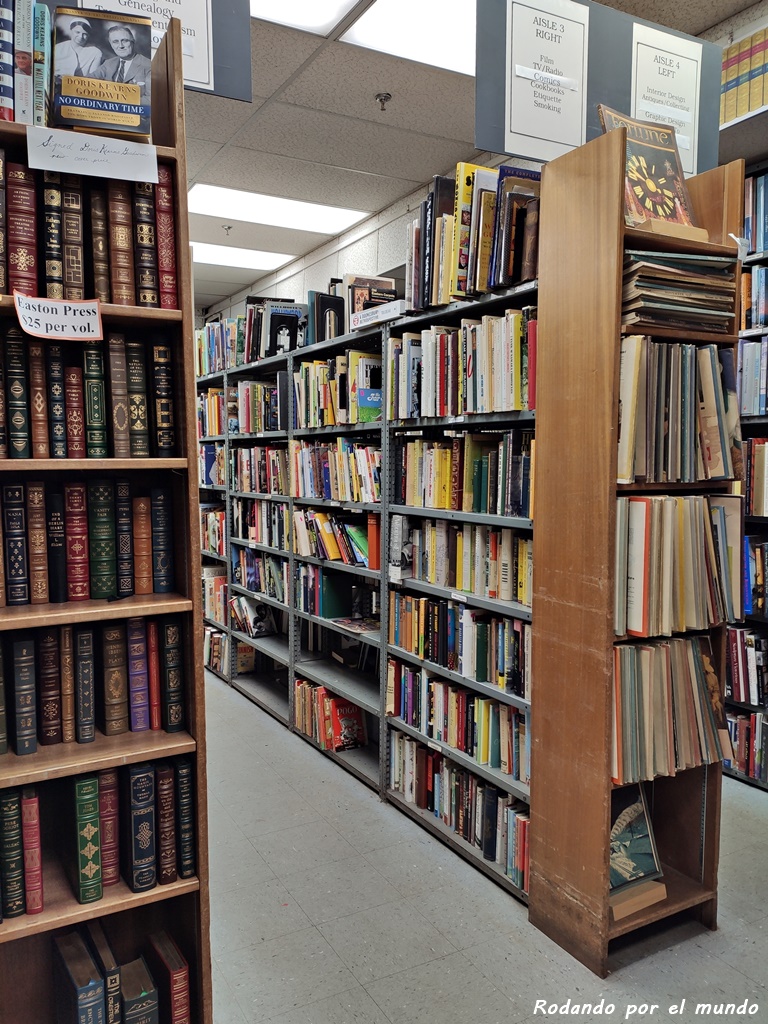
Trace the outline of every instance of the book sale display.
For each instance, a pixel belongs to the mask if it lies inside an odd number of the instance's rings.
[[[34,25],[43,24],[42,119],[38,119],[36,76],[31,119],[27,119],[24,88],[17,87],[0,123],[0,478],[0,1019],[41,1021],[212,1021],[209,934],[203,669],[195,653],[203,644],[198,537],[203,526],[215,541],[216,518],[198,508],[192,306],[187,227],[181,28],[175,19],[149,66],[149,19],[123,18],[78,8],[59,8],[48,21],[46,4],[34,4]],[[97,132],[151,135],[158,156],[156,184],[30,168],[27,125],[56,123]],[[52,311],[93,305],[100,325],[89,338],[32,328],[15,293],[30,302],[44,300]],[[17,48],[30,5],[15,3]]]

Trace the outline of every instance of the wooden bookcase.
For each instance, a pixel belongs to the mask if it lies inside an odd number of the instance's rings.
[[[615,924],[608,906],[611,785],[611,683],[613,674],[615,509],[618,492],[645,490],[639,485],[617,488],[617,441],[623,251],[630,248],[736,256],[731,234],[740,235],[743,215],[743,162],[739,161],[689,179],[688,186],[701,223],[708,229],[710,243],[696,243],[624,227],[625,133],[616,130],[550,163],[544,170],[541,205],[536,495],[536,527],[534,538],[532,765],[530,920],[600,976],[606,975],[612,940],[685,910],[712,929],[716,927],[722,765],[696,768],[646,784],[668,898]],[[655,485],[656,493],[701,493],[705,486]],[[724,629],[712,630],[713,646],[724,671]],[[709,335],[672,333],[684,340],[713,340]]]
[[[181,33],[179,20],[173,19],[152,63],[152,135],[160,159],[173,168],[179,311],[102,305],[105,330],[162,329],[172,347],[174,364],[175,418],[178,458],[168,459],[1,460],[0,473],[3,482],[34,479],[61,480],[74,472],[81,478],[126,476],[144,484],[150,479],[173,486],[176,593],[105,601],[0,608],[0,631],[7,640],[15,630],[65,623],[87,623],[176,612],[183,623],[187,731],[173,734],[162,731],[130,733],[108,738],[97,732],[95,743],[50,745],[22,758],[10,752],[0,758],[0,788],[36,784],[40,791],[54,780],[105,768],[185,754],[193,756],[195,766],[196,876],[136,894],[121,882],[105,889],[103,900],[83,906],[76,901],[61,866],[59,841],[44,851],[44,913],[4,920],[0,926],[0,1022],[55,1020],[52,938],[83,921],[100,918],[120,963],[141,954],[150,931],[165,927],[177,941],[189,964],[194,1024],[212,1024],[212,1002],[209,930],[205,716],[203,670],[198,654],[202,641],[193,340],[194,327],[188,230]],[[2,122],[0,140],[8,157],[26,160],[26,128]],[[0,298],[0,316],[16,317],[11,297]]]

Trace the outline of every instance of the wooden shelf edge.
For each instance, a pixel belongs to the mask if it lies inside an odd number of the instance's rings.
[[[167,323],[180,323],[183,319],[183,313],[181,309],[166,309],[141,307],[108,303],[100,303],[101,316],[109,320],[138,320],[144,322]],[[15,312],[14,296],[2,294],[0,298],[0,314],[4,313],[8,314]]]
[[[609,940],[628,934],[652,923],[663,920],[678,913],[709,902],[717,897],[716,891],[710,889],[677,871],[664,865],[662,880],[667,888],[667,896],[665,900],[644,909],[620,921],[609,922],[608,936]]]
[[[30,472],[55,470],[97,472],[102,474],[111,471],[142,471],[188,469],[189,460],[181,457],[172,458],[117,458],[95,459],[0,459],[0,471],[17,473],[21,471]]]
[[[150,595],[140,595],[113,601],[104,600],[75,602],[65,602],[58,604],[6,606],[0,610],[0,632],[15,629],[28,629],[65,623],[76,624],[142,616],[153,616],[193,611],[193,601],[178,594],[154,594]]]

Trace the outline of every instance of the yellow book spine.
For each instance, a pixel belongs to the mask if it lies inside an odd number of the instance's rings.
[[[753,34],[752,40],[750,70],[748,111],[752,112],[760,108],[763,103],[763,90],[764,86],[763,79],[764,62],[765,30],[761,30]]]
[[[737,97],[739,49],[739,43],[735,43],[727,48],[726,75],[725,116],[725,124],[736,118],[737,102]]]
[[[740,117],[749,112],[749,89],[752,47],[752,36],[740,40],[738,56],[738,71],[736,91],[737,95],[736,104],[736,116]]]
[[[461,161],[456,165],[453,242],[451,260],[449,290],[452,297],[458,298],[465,297],[467,293],[467,274],[470,234],[470,221],[474,173],[481,166]]]

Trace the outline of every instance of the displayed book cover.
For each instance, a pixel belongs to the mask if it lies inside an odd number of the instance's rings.
[[[53,99],[53,124],[83,130],[149,138],[151,103],[151,18],[128,15],[117,16],[109,12],[71,7],[57,7],[54,14]]]
[[[609,873],[611,895],[621,891],[637,883],[660,878],[662,873],[647,807],[644,789],[639,783],[613,790],[611,807],[610,858]]]
[[[598,104],[598,112],[602,128],[606,132],[621,126],[627,128],[625,198],[625,220],[628,226],[639,226],[653,220],[696,227],[696,219],[688,192],[679,156],[674,127],[630,118],[602,104]]]
[[[335,751],[344,750],[365,745],[366,741],[366,732],[364,716],[362,709],[348,700],[338,697],[332,697],[330,701],[333,739],[333,746]]]

